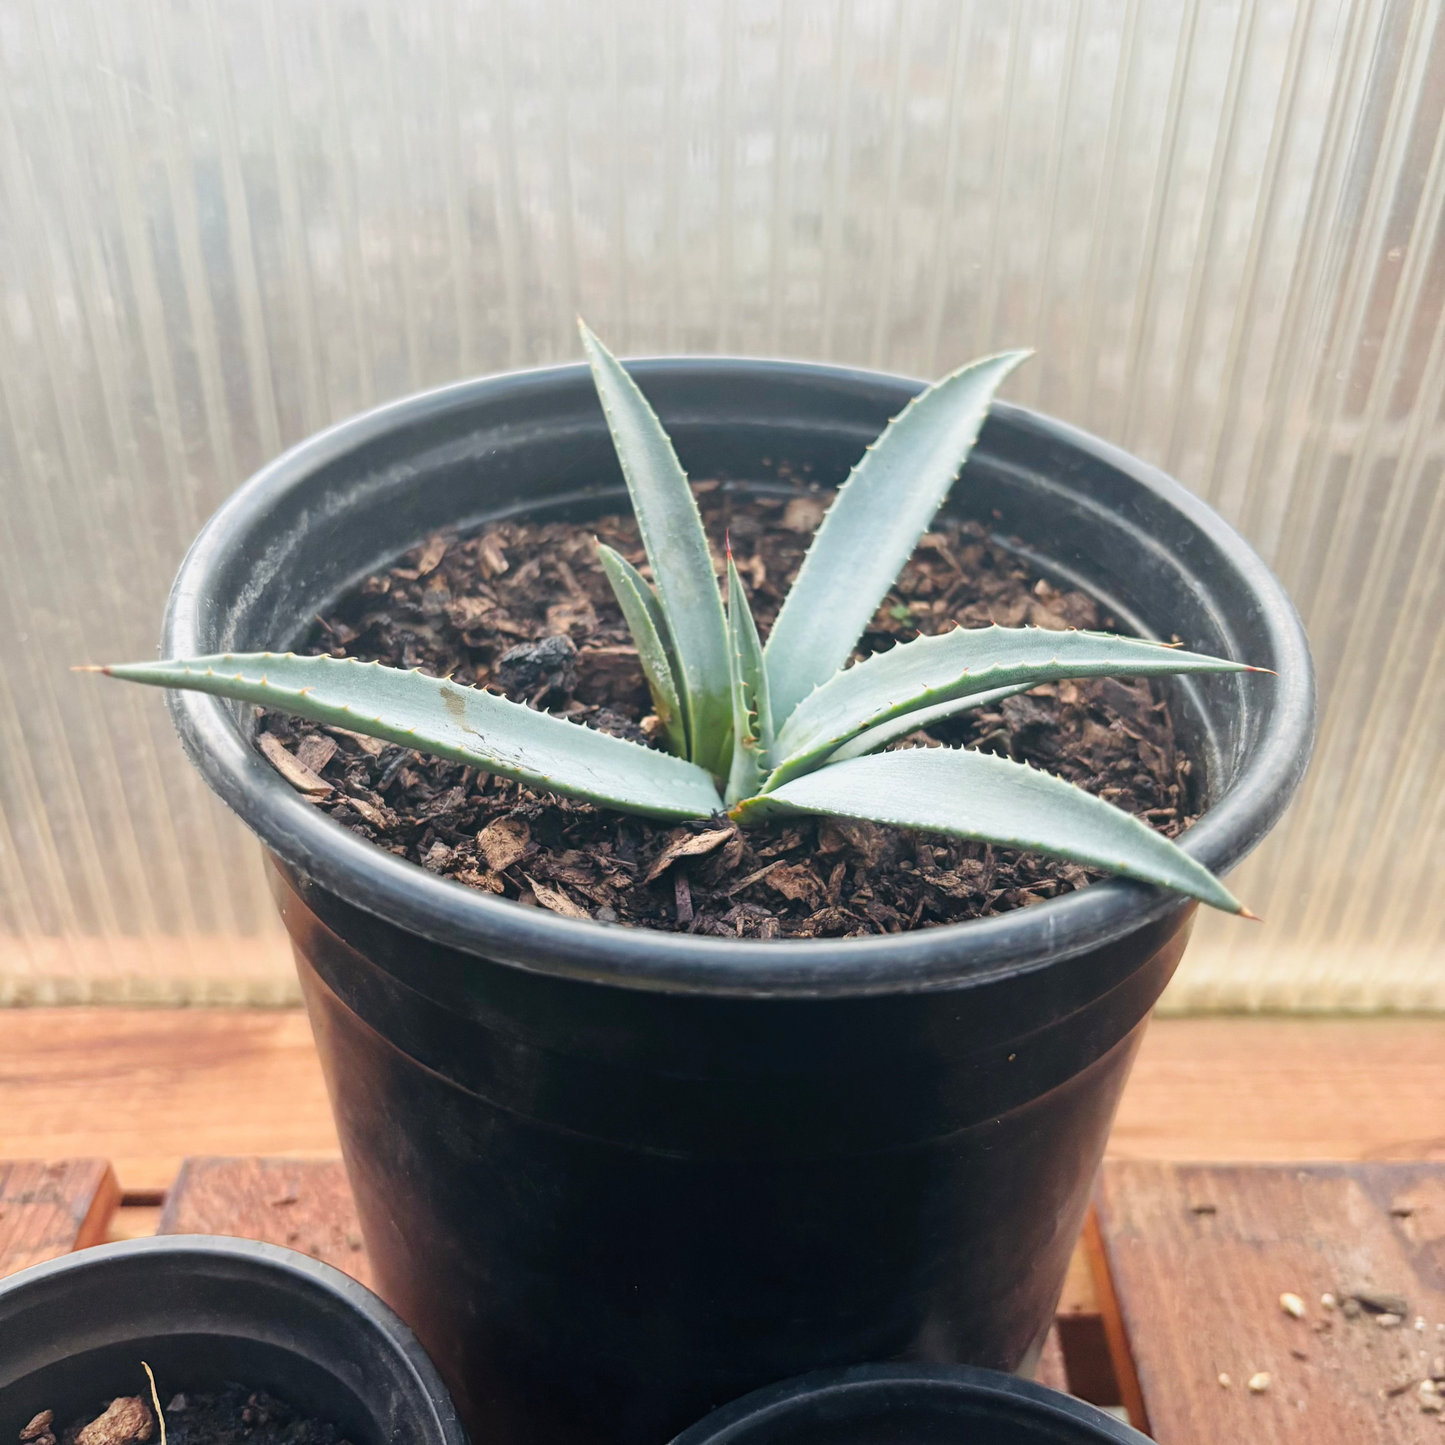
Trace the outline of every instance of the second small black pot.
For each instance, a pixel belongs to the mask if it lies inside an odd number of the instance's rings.
[[[253,711],[190,692],[171,698],[182,739],[210,783],[268,845],[378,1286],[435,1358],[473,1435],[486,1445],[658,1445],[710,1409],[776,1379],[866,1360],[917,1359],[1026,1369],[1044,1340],[1119,1096],[1150,1010],[1180,959],[1193,909],[1176,896],[1120,880],[980,922],[862,940],[732,941],[576,922],[438,879],[335,824],[292,791],[252,747]],[[345,589],[436,529],[522,513],[583,519],[627,504],[607,428],[585,367],[470,382],[400,402],[316,436],[243,486],[201,533],[173,588],[162,649],[168,657],[286,647]],[[1280,674],[1180,679],[1170,692],[1208,810],[1182,846],[1209,867],[1228,870],[1270,829],[1308,759],[1313,713],[1309,655],[1291,603],[1247,544],[1178,484],[1098,441],[1016,408],[996,407],[949,505],[1014,542],[1030,567],[1098,596],[1124,629],[1255,662]],[[778,490],[790,474],[833,486],[919,387],[900,378],[782,363],[683,360],[634,367],[692,474]]]
[[[167,1236],[99,1246],[29,1268],[0,1282],[0,1440],[10,1443],[41,1409],[55,1409],[57,1433],[75,1414],[118,1395],[148,1395],[142,1360],[154,1370],[162,1404],[178,1391],[218,1390],[232,1381],[266,1391],[307,1416],[332,1423],[352,1445],[468,1445],[438,1374],[408,1328],[372,1293],[334,1268],[287,1249],[246,1240],[205,1236]]]
[[[963,1367],[866,1365],[844,1370],[824,1371],[760,1390],[717,1411],[677,1437],[671,1445],[1149,1445],[1146,1437],[1092,1406],[1059,1392],[994,1371]]]

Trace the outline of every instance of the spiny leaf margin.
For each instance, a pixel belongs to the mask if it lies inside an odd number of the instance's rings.
[[[887,721],[861,731],[828,755],[825,766],[878,751],[894,741],[965,711],[986,707],[1029,690],[1038,684],[1029,681],[1014,685],[962,696],[931,706],[907,712]]]
[[[699,509],[670,439],[648,401],[624,368],[579,317],[579,330],[597,391],[630,494],[678,666],[678,684],[685,708],[690,759],[721,778],[730,768],[731,699],[726,622]]]
[[[725,798],[730,803],[756,792],[766,772],[768,757],[774,740],[766,670],[756,625],[734,560],[729,549],[727,560],[728,575],[727,618],[729,630],[733,709],[733,758]]]
[[[1159,676],[1198,672],[1235,672],[1258,670],[1231,660],[1183,651],[1157,642],[1099,632],[990,626],[982,628],[962,628],[901,643],[836,674],[800,704],[779,731],[774,751],[774,772],[765,786],[770,789],[820,765],[836,749],[863,731],[897,717],[971,694],[1071,678],[1098,676]]]
[[[710,775],[692,763],[513,702],[493,693],[423,674],[355,660],[291,654],[219,654],[183,660],[111,665],[94,670],[128,681],[204,692],[255,704],[374,737],[502,775],[531,787],[646,816],[678,820],[708,817],[723,807]]]
[[[735,806],[730,813],[737,822],[792,813],[828,814],[983,841],[996,845],[1046,853],[1175,890],[1229,913],[1246,912],[1224,885],[1178,846],[1128,813],[1056,776],[998,756],[969,749],[921,748],[884,753],[833,764]]]
[[[1031,352],[1012,351],[970,362],[922,391],[894,418],[853,469],[825,515],[772,628],[765,650],[775,717],[780,729],[799,702],[841,668],[957,479],[976,440],[997,387]]]
[[[655,713],[662,724],[672,753],[683,758],[688,756],[687,724],[683,705],[677,689],[670,651],[666,639],[666,622],[651,586],[631,564],[612,548],[599,542],[597,547],[598,557],[638,650],[639,659],[652,699]]]

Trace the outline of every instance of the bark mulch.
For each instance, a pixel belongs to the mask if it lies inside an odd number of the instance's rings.
[[[241,1384],[230,1384],[215,1392],[173,1394],[164,1411],[166,1445],[347,1445],[335,1425],[308,1417],[270,1395]],[[160,1437],[152,1405],[141,1395],[99,1401],[58,1432],[53,1409],[39,1413],[19,1432],[20,1445],[58,1445],[81,1445],[157,1445]]]
[[[376,845],[460,883],[573,917],[663,930],[758,938],[858,936],[945,924],[1002,913],[1086,886],[1099,872],[1036,855],[871,824],[812,818],[738,830],[721,817],[677,828],[533,791],[511,781],[353,734],[267,713],[257,744],[317,806]],[[656,723],[634,648],[594,552],[597,537],[647,571],[633,518],[609,515],[586,524],[499,521],[466,538],[440,533],[364,583],[317,623],[309,648],[452,676],[649,746]],[[1057,773],[1174,836],[1191,823],[1190,763],[1175,738],[1167,703],[1144,681],[1101,679],[1048,685],[903,739],[897,746],[963,745],[993,751]],[[1107,628],[1115,624],[1085,593],[1057,590],[974,524],[941,517],[917,549],[860,642],[860,657],[923,633],[982,625]],[[775,499],[707,481],[694,485],[719,565],[727,536],[765,636],[830,498],[822,491]]]

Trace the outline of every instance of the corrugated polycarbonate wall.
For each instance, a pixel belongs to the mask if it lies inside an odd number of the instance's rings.
[[[1445,29],[1435,0],[985,0],[440,0],[368,4],[329,0],[5,0],[0,12],[0,999],[285,999],[293,988],[254,846],[181,760],[158,696],[71,676],[70,662],[151,655],[168,578],[200,523],[251,470],[306,433],[376,402],[456,378],[575,356],[579,310],[623,354],[714,351],[831,359],[931,376],[994,347],[1031,345],[1040,353],[1006,393],[1095,431],[1173,472],[1250,536],[1298,599],[1319,661],[1323,724],[1315,768],[1292,815],[1235,880],[1266,925],[1206,917],[1170,1001],[1178,1007],[1445,1007],[1445,508],[1443,504]]]

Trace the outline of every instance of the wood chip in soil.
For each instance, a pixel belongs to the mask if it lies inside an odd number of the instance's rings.
[[[348,1445],[340,1430],[332,1423],[307,1417],[275,1397],[241,1384],[231,1384],[216,1392],[192,1393],[171,1391],[164,1410],[166,1445],[279,1445]],[[159,1434],[151,1407],[142,1396],[98,1400],[61,1431],[59,1445],[158,1445]],[[20,1432],[21,1445],[55,1445],[54,1409],[47,1409],[43,1427],[36,1431],[40,1415]]]
[[[314,804],[380,848],[467,886],[574,917],[658,930],[754,938],[866,936],[993,916],[1079,889],[1103,874],[1060,860],[874,824],[809,818],[737,830],[722,816],[676,827],[593,807],[340,729],[264,713],[257,745]],[[469,536],[438,534],[365,582],[326,613],[303,649],[447,675],[651,747],[658,731],[634,647],[595,554],[599,538],[645,571],[647,561],[631,516],[608,515],[586,523],[498,521]],[[1173,838],[1193,821],[1192,763],[1177,739],[1164,694],[1135,679],[1095,679],[1047,685],[901,740],[893,746],[971,746],[1031,763],[1073,781]],[[1115,627],[1088,595],[1051,584],[973,522],[941,517],[916,550],[859,643],[858,656],[958,626]],[[821,491],[772,498],[714,482],[695,485],[719,571],[728,536],[762,633],[767,633],[830,497]]]

